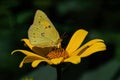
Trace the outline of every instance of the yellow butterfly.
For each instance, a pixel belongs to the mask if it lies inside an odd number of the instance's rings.
[[[61,40],[59,34],[52,23],[44,12],[40,10],[37,10],[35,15],[33,23],[30,27],[28,31],[28,37],[32,45],[34,45],[34,46],[43,48],[46,47],[55,47],[59,48],[61,45]]]

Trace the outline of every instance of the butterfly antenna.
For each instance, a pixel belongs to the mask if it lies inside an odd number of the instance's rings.
[[[62,45],[60,46],[65,47],[65,44],[63,40],[65,40],[63,39],[67,37],[67,33],[65,32],[61,35],[61,39],[60,37],[62,44],[61,42]]]
[[[66,32],[65,32],[61,35],[61,39],[63,39],[67,37],[66,34]]]

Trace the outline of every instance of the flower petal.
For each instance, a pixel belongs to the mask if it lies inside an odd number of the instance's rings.
[[[99,51],[103,51],[106,50],[106,45],[103,43],[104,41],[100,39],[95,39],[93,40],[92,40],[88,42],[81,47],[72,54],[75,55],[79,55],[81,57],[86,57],[94,53]]]
[[[38,66],[41,62],[46,61],[44,60],[36,60],[32,62],[32,67],[34,68]]]
[[[30,43],[29,39],[22,39],[22,41],[24,41],[27,46],[32,50],[32,49],[34,46]]]
[[[82,29],[80,29],[76,31],[73,35],[69,42],[67,47],[66,50],[69,54],[73,53],[81,44],[85,38],[88,32]]]
[[[37,60],[41,58],[34,56],[28,56],[24,57],[19,66],[21,69],[24,63],[29,63],[35,61],[33,60]]]
[[[39,57],[41,59],[42,59],[46,60],[47,58],[41,56],[28,51],[24,50],[15,50],[10,54],[14,54],[16,52],[20,52],[28,56],[32,56]]]
[[[103,43],[99,43],[101,42],[97,43],[93,45],[90,47],[79,56],[82,57],[86,57],[96,52],[102,51],[106,50],[105,44]]]
[[[61,63],[63,61],[63,57],[61,57],[59,58],[51,59],[52,64],[56,65]]]
[[[47,64],[52,64],[52,62],[46,58],[41,56],[28,51],[24,50],[15,50],[10,54],[14,54],[16,52],[21,52],[26,55],[28,56],[24,57],[24,58],[21,62],[19,66],[21,68],[22,67],[24,63],[28,63],[33,62],[32,65],[32,67],[36,67],[39,63],[43,61],[49,63]],[[35,61],[35,62],[34,63],[34,61]],[[36,63],[36,61],[37,61],[37,62]]]
[[[80,56],[71,56],[71,57],[64,60],[64,62],[70,62],[74,64],[77,64],[81,62]]]

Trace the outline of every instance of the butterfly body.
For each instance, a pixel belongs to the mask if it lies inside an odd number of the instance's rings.
[[[45,13],[40,10],[37,10],[36,14],[35,15],[33,23],[30,27],[28,31],[28,36],[31,43],[31,44],[35,46],[44,48],[45,47],[55,47],[59,48],[61,44],[61,40],[59,34],[52,23],[46,15]]]

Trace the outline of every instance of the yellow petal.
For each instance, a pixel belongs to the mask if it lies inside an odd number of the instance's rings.
[[[21,68],[22,67],[24,63],[28,63],[33,62],[32,67],[34,67],[38,65],[39,63],[43,61],[49,63],[47,64],[52,64],[52,62],[46,58],[41,56],[28,51],[24,50],[15,50],[10,54],[14,54],[16,52],[21,52],[26,55],[27,55],[21,62],[19,66]],[[36,63],[36,60],[40,60],[38,61]],[[35,61],[35,62],[34,63],[34,61]]]
[[[35,61],[33,60],[37,60],[41,58],[34,56],[28,56],[24,57],[19,66],[21,69],[24,63],[29,63]]]
[[[102,51],[106,50],[105,44],[103,43],[99,43],[101,42],[97,43],[91,46],[80,55],[80,57],[86,57],[96,52]],[[78,53],[78,55],[79,55],[79,54]]]
[[[36,60],[32,62],[32,66],[33,68],[37,67],[40,63],[44,61],[45,60]]]
[[[32,50],[32,49],[34,46],[30,43],[29,39],[22,39],[22,41],[24,41],[27,46]]]
[[[73,53],[81,44],[85,38],[88,32],[82,29],[80,29],[76,31],[73,35],[69,42],[67,47],[66,50],[69,54]]]
[[[16,52],[20,52],[28,56],[40,57],[38,58],[42,59],[45,59],[46,61],[47,58],[41,56],[28,51],[24,50],[15,50],[10,54],[14,54]]]
[[[41,62],[46,62],[50,65],[53,63],[49,60],[50,61],[46,60],[34,60],[32,63],[32,67],[34,68],[38,66]]]
[[[79,55],[81,57],[86,57],[96,52],[106,50],[106,45],[103,43],[104,41],[100,39],[95,39],[93,40],[92,40],[88,42],[81,47],[72,54],[75,55]]]
[[[80,56],[71,56],[71,57],[64,60],[64,62],[70,62],[74,64],[77,64],[81,62]]]
[[[59,58],[51,59],[52,64],[56,65],[60,64],[63,60],[63,57],[61,57]]]

